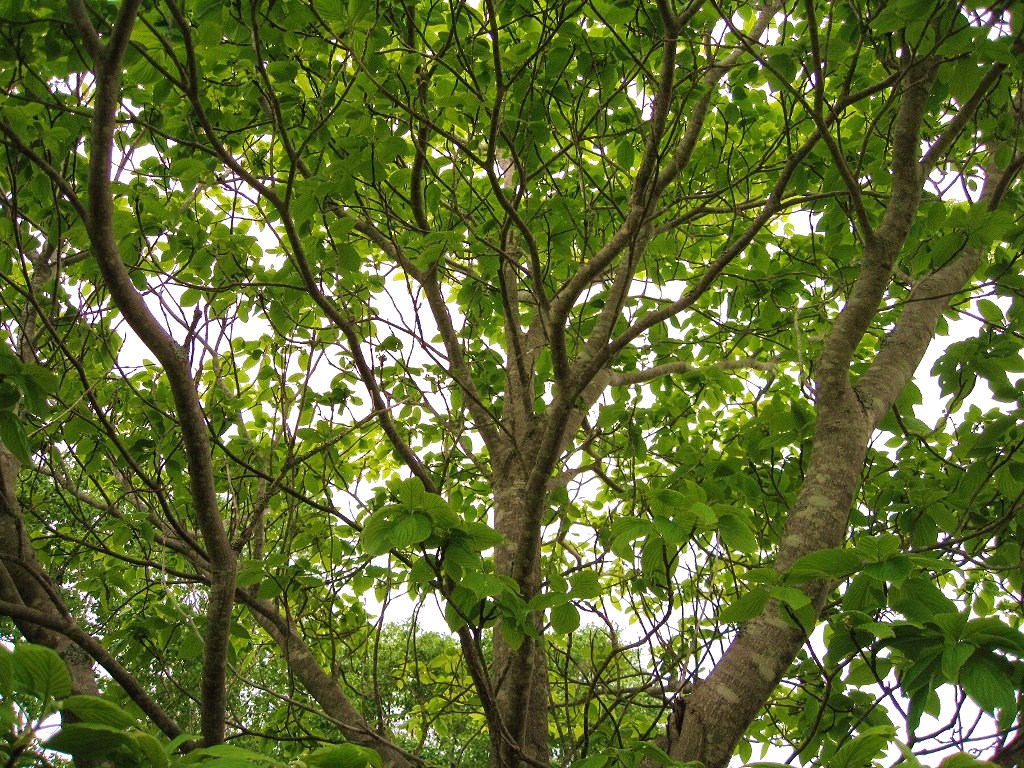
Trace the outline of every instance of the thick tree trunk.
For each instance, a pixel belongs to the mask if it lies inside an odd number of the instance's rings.
[[[549,762],[548,727],[548,680],[546,656],[542,637],[543,615],[539,614],[533,618],[538,638],[526,638],[517,648],[508,642],[499,623],[496,628],[493,641],[494,655],[491,682],[495,697],[495,708],[499,722],[490,724],[492,745],[491,768],[515,768],[524,759],[545,763]],[[527,601],[540,591],[541,581],[539,502],[526,497],[526,478],[513,459],[501,463],[493,478],[496,529],[506,538],[495,550],[495,568],[498,575],[512,577],[519,585],[522,597]]]
[[[762,614],[746,624],[711,674],[687,698],[682,723],[669,723],[670,756],[679,760],[700,760],[709,768],[725,768],[750,723],[781,681],[813,626],[802,627],[777,604],[771,603]],[[788,519],[776,567],[784,573],[799,557],[814,551],[841,545],[862,469],[873,424],[858,401],[852,388],[848,387],[820,416],[815,435],[810,466],[803,488]],[[816,620],[833,585],[825,581],[806,586]]]

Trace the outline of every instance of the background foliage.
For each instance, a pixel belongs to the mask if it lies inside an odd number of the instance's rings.
[[[790,3],[297,0],[68,2],[0,0],[0,547],[0,635],[19,646],[0,655],[6,765],[50,762],[41,745],[119,764],[253,764],[569,766],[770,759],[855,768],[901,754],[909,766],[963,751],[1018,765],[1022,685],[1022,363],[1021,10],[1013,3],[922,1]],[[67,725],[53,737],[44,722],[59,711]],[[943,766],[975,764],[956,753]]]

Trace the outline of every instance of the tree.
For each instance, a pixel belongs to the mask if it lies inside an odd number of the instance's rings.
[[[0,612],[16,635],[60,653],[77,694],[104,693],[185,749],[236,739],[286,759],[320,741],[348,740],[398,768],[452,758],[450,729],[476,724],[492,767],[649,760],[697,761],[715,768],[770,744],[804,762],[863,766],[896,744],[910,761],[939,749],[986,749],[999,765],[1017,765],[1024,645],[1020,625],[1022,493],[1020,303],[1021,13],[1015,5],[895,0],[885,3],[620,2],[285,0],[70,0],[67,5],[0,1],[1,276],[8,349],[1,358]],[[396,694],[385,663],[403,643],[362,606],[404,594],[441,605],[459,649],[431,668],[430,700]],[[931,344],[939,395],[924,387]]]

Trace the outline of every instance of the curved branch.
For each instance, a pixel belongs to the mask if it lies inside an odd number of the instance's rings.
[[[92,44],[96,85],[89,163],[87,216],[85,220],[94,255],[112,299],[132,329],[161,363],[169,381],[182,432],[190,480],[190,493],[210,564],[211,586],[207,616],[207,637],[204,647],[202,687],[202,729],[205,742],[213,745],[224,740],[227,702],[226,687],[227,659],[236,574],[236,559],[221,519],[215,486],[208,429],[203,408],[195,388],[186,352],[157,321],[135,287],[121,256],[113,222],[115,208],[111,184],[115,127],[121,89],[122,60],[142,0],[127,0],[120,8],[107,44],[99,50]],[[74,16],[80,34],[89,41],[96,34],[88,20],[81,0],[73,0]]]
[[[854,387],[875,425],[882,420],[899,394],[912,378],[934,335],[936,323],[956,295],[965,288],[981,264],[988,250],[969,246],[953,261],[922,279],[914,287],[901,315],[868,369]],[[1010,181],[1018,175],[1024,167],[1024,154],[1018,154],[1004,171],[988,173],[982,192],[982,200],[987,202],[989,210],[998,209]]]
[[[922,176],[917,156],[924,110],[934,76],[934,66],[927,62],[911,62],[907,86],[900,101],[893,145],[893,193],[876,238],[866,244],[861,271],[850,298],[833,327],[820,358],[816,397],[817,417],[809,465],[801,491],[788,516],[775,565],[784,574],[801,555],[842,544],[874,425],[890,407],[922,358],[937,318],[955,291],[966,285],[977,266],[978,254],[971,252],[918,285],[916,300],[908,304],[888,345],[882,349],[856,389],[849,383],[850,361],[867,325],[876,317],[882,294],[890,283],[892,267],[920,202]],[[676,760],[699,759],[711,768],[725,767],[738,740],[777,685],[813,627],[796,625],[779,605],[771,601],[761,615],[747,622],[709,677],[688,698],[683,722],[669,731],[670,753]],[[833,586],[830,581],[816,581],[802,586],[816,621]],[[1002,187],[1002,179],[992,178],[994,188]]]
[[[847,303],[839,314],[824,345],[815,376],[819,397],[843,397],[849,388],[849,364],[890,283],[892,267],[902,247],[920,203],[923,176],[919,162],[921,129],[929,95],[936,75],[936,65],[930,61],[911,61],[908,65],[904,89],[896,117],[891,151],[892,189],[883,219],[872,238],[865,241],[863,262]]]
[[[44,158],[23,142],[5,119],[0,119],[0,130],[13,147],[46,174],[68,201],[84,222],[88,216],[87,210],[71,183],[55,168]]]

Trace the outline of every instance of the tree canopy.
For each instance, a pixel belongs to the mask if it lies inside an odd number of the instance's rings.
[[[58,749],[87,764],[254,766],[536,768],[784,762],[854,768],[900,759],[910,766],[1020,763],[1024,645],[1021,624],[1024,532],[1022,222],[1024,11],[1013,2],[640,0],[0,0],[0,617],[0,710],[6,766],[47,762]],[[436,604],[445,624],[423,627],[418,615]],[[56,737],[43,722],[55,712],[65,719]]]

